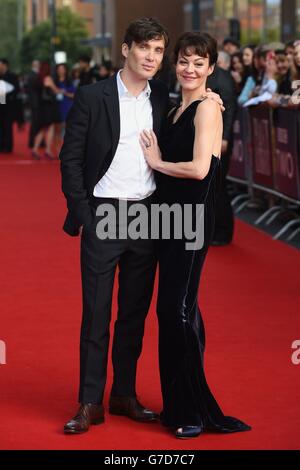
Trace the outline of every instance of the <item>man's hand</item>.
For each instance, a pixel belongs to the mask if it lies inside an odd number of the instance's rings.
[[[225,107],[223,106],[223,102],[219,94],[213,92],[209,87],[204,94],[203,93],[202,98],[206,98],[211,99],[217,102],[220,106],[222,112],[226,111],[225,110]]]

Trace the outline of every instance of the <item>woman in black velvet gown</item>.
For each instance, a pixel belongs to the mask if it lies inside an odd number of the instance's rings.
[[[212,72],[217,59],[217,45],[215,40],[208,35],[197,33],[186,33],[179,38],[175,50],[176,74],[182,88],[182,105],[171,111],[159,147],[154,133],[145,131],[141,134],[141,143],[145,157],[152,168],[157,171],[157,189],[158,203],[176,204],[189,204],[193,206],[192,219],[196,225],[196,204],[204,204],[204,243],[200,249],[186,249],[186,239],[175,239],[174,232],[170,239],[160,239],[158,246],[159,272],[159,286],[157,306],[159,325],[159,350],[160,372],[163,400],[162,423],[175,430],[176,437],[181,438],[195,437],[204,431],[222,432],[226,433],[249,430],[250,427],[238,419],[224,415],[213,396],[207,384],[203,368],[203,356],[205,344],[205,332],[198,304],[198,292],[200,276],[214,229],[216,182],[219,169],[222,138],[222,117],[220,107],[215,101],[201,98],[206,90],[206,79]]]

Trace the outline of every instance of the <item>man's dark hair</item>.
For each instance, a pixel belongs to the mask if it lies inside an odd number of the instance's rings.
[[[8,67],[9,67],[9,63],[8,59],[4,58],[2,58],[1,57],[0,62]]]
[[[154,18],[148,18],[144,17],[136,20],[130,23],[125,33],[123,43],[127,44],[130,49],[133,42],[140,44],[145,41],[163,39],[165,43],[165,47],[167,47],[169,43],[169,35],[167,31],[163,25],[159,21]]]
[[[255,51],[255,53],[256,57],[261,58],[267,59],[266,58],[267,56],[270,51],[270,49],[269,49],[264,46],[258,46]]]
[[[285,44],[285,48],[290,47],[294,47],[294,42],[296,41],[292,40],[290,41],[289,41]]]
[[[285,50],[281,48],[282,49],[277,49],[274,51],[276,56],[286,55],[285,54]]]
[[[174,51],[174,62],[177,63],[178,59],[180,53],[187,56],[194,54],[196,54],[202,57],[209,58],[209,66],[213,65],[217,62],[218,56],[218,50],[217,41],[211,36],[207,33],[202,34],[198,32],[186,32],[180,36],[175,46]]]
[[[228,45],[226,44],[231,44],[237,46],[235,47],[240,48],[240,44],[238,40],[232,37],[228,37],[226,38],[225,38],[223,42],[223,46]]]
[[[91,57],[87,55],[81,55],[78,60],[87,64],[90,64],[91,60]]]

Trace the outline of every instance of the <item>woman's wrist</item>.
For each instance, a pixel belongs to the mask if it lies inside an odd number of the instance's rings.
[[[157,171],[162,171],[162,170],[164,167],[164,162],[161,160],[159,160],[156,164],[154,169]]]

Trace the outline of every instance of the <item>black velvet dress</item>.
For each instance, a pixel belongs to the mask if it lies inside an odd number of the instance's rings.
[[[201,273],[207,252],[214,230],[214,212],[217,181],[220,161],[216,156],[212,156],[209,174],[202,180],[177,178],[158,173],[157,178],[157,196],[159,204],[180,204],[183,209],[183,204],[204,204],[204,243],[201,249],[186,249],[186,238],[176,239],[161,239],[158,243],[159,275],[159,286],[157,308],[159,324],[159,350],[160,372],[163,401],[163,410],[161,414],[161,420],[164,425],[175,428],[183,426],[201,426],[205,430],[211,430],[217,432],[249,431],[250,427],[235,418],[224,416],[207,384],[203,367],[203,356],[205,344],[205,331],[198,303],[198,290]],[[173,125],[173,120],[176,110],[169,116],[167,124],[160,141],[163,160],[174,162],[192,161],[193,156],[194,134],[194,117],[200,101],[195,101],[183,112]],[[196,217],[195,209],[192,216]]]

